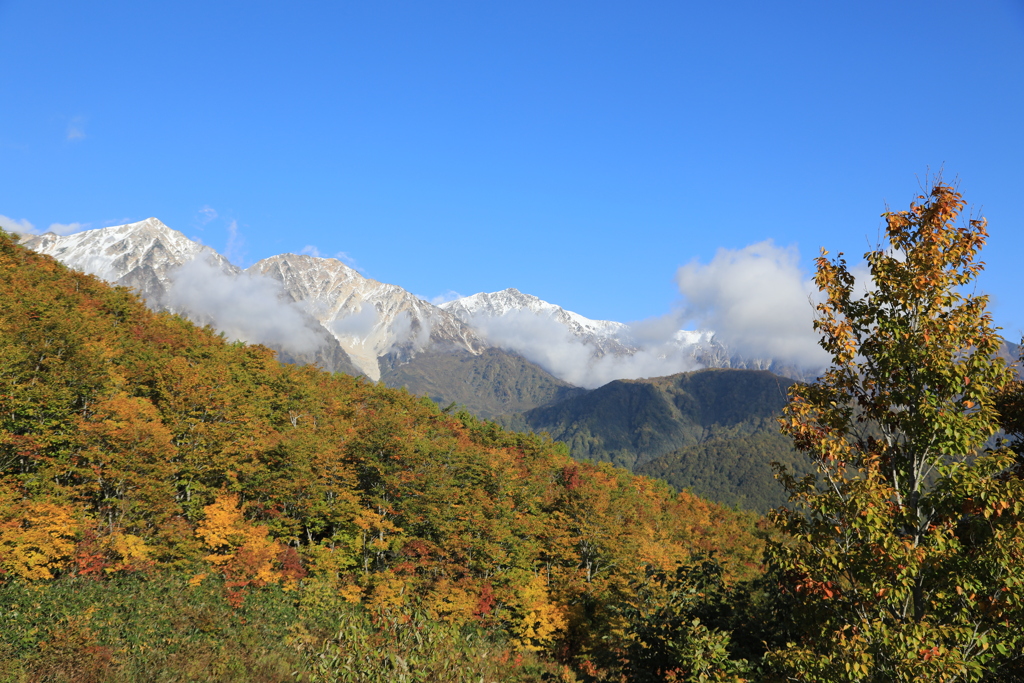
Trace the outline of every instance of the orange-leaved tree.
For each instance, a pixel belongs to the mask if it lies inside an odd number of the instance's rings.
[[[818,474],[798,481],[782,473],[793,506],[775,515],[797,542],[772,545],[768,556],[793,600],[803,632],[768,656],[792,680],[869,681],[952,681],[1005,680],[1020,663],[1022,640],[1019,627],[1024,587],[1024,490],[1013,454],[991,441],[1001,424],[994,400],[1011,379],[1011,371],[997,354],[1002,342],[986,310],[987,297],[973,293],[972,284],[984,265],[976,258],[987,236],[984,219],[957,220],[966,203],[954,188],[939,182],[904,211],[886,212],[888,244],[866,254],[873,283],[856,297],[854,278],[843,258],[818,258],[815,282],[826,296],[815,324],[833,364],[815,384],[794,385],[781,427],[816,462]]]
[[[305,573],[293,548],[269,538],[267,527],[253,524],[245,520],[239,505],[239,497],[233,494],[222,494],[212,503],[204,507],[205,516],[195,532],[213,552],[204,559],[222,570],[227,581],[229,600],[235,605],[240,604],[242,598],[241,589],[251,585],[259,587],[271,583],[281,583],[287,588],[294,588]],[[194,580],[201,580],[204,575],[200,575]]]

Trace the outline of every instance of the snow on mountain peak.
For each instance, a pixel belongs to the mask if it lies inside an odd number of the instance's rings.
[[[365,278],[356,271],[335,259],[292,254],[283,254],[265,259],[253,265],[246,271],[274,278],[282,283],[285,292],[296,302],[301,302],[314,317],[335,336],[361,370],[374,381],[380,377],[379,358],[391,352],[414,353],[432,345],[463,349],[477,354],[485,348],[481,339],[461,320],[450,313],[422,300],[400,287]]]
[[[517,353],[536,363],[559,378],[584,387],[594,387],[615,379],[634,378],[673,374],[706,366],[727,366],[734,361],[727,350],[715,341],[713,331],[678,330],[670,320],[654,320],[632,326],[613,321],[593,320],[513,288],[497,292],[476,294],[441,304],[484,335],[488,342]]]
[[[484,292],[443,303],[440,307],[451,312],[469,323],[473,319],[502,317],[526,311],[539,316],[544,316],[555,320],[565,326],[571,334],[582,339],[601,338],[611,338],[618,334],[626,331],[627,327],[621,323],[611,321],[593,320],[529,294],[525,294],[514,288],[509,288],[498,292],[488,293]]]
[[[68,266],[121,285],[133,287],[148,300],[161,300],[170,284],[171,272],[203,254],[223,271],[236,273],[240,271],[211,248],[191,240],[181,233],[168,227],[155,217],[142,221],[123,225],[88,230],[65,236],[58,236],[52,233],[24,238],[21,242],[35,251],[55,257]]]
[[[381,376],[381,360],[402,363],[423,350],[454,350],[476,354],[493,345],[518,354],[560,378],[580,386],[594,387],[614,379],[666,375],[707,365],[726,366],[740,362],[707,331],[677,330],[669,320],[631,327],[619,322],[591,319],[514,288],[476,294],[434,306],[398,286],[370,280],[337,259],[285,253],[262,260],[243,272],[214,250],[188,238],[152,217],[143,221],[60,236],[51,233],[22,237],[26,246],[109,281],[136,289],[152,306],[181,312],[252,341],[263,341],[306,353],[324,334],[331,344],[343,348],[361,372],[376,380]]]

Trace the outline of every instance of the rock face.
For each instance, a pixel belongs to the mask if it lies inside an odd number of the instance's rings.
[[[282,254],[258,262],[246,271],[275,279],[280,282],[288,296],[303,307],[336,337],[363,373],[377,381],[381,376],[379,359],[386,355],[396,356],[399,360],[408,359],[423,351],[455,351],[479,354],[487,345],[469,326],[452,314],[416,297],[400,287],[368,279],[336,259],[290,254]]]

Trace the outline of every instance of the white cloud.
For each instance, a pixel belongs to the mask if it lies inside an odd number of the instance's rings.
[[[390,343],[387,350],[394,348],[398,344],[410,343],[414,350],[419,351],[425,348],[429,342],[432,328],[431,321],[424,317],[415,317],[408,311],[403,311],[395,317],[390,332]]]
[[[867,294],[875,290],[876,286],[871,275],[869,265],[863,261],[848,268],[855,279],[855,284],[853,290],[853,296],[856,298],[862,298]]]
[[[663,344],[674,338],[685,322],[685,311],[677,310],[667,314],[629,323],[629,327],[623,334],[622,342],[642,347]]]
[[[343,251],[336,252],[332,256],[323,252],[315,245],[305,245],[299,253],[318,258],[333,258],[342,262],[349,267],[365,276],[365,272],[350,255]]]
[[[213,208],[207,205],[203,205],[198,211],[200,224],[205,225],[218,217],[218,212]]]
[[[84,126],[85,122],[81,116],[72,118],[67,127],[66,132],[66,141],[77,141],[85,138]]]
[[[244,240],[239,234],[238,226],[236,220],[231,220],[226,227],[228,234],[228,238],[224,253],[225,257],[230,261],[236,263],[240,263],[244,253],[241,248],[244,244]]]
[[[335,320],[331,325],[332,331],[339,336],[347,336],[359,339],[364,339],[370,335],[377,324],[379,318],[377,310],[373,305],[368,303],[362,305],[358,310],[342,318]]]
[[[22,234],[40,234],[35,228],[32,223],[25,219],[19,220],[8,217],[4,215],[0,215],[0,228],[10,232]]]
[[[254,274],[235,275],[226,272],[212,260],[197,258],[179,268],[170,275],[171,283],[167,295],[167,305],[200,324],[210,324],[231,339],[274,346],[292,354],[304,354],[314,352],[323,342],[323,331],[317,329],[320,325],[303,313],[297,305],[286,299],[281,283],[271,278]]]
[[[106,220],[101,223],[105,227],[113,226],[122,225],[128,224],[134,222],[133,217],[127,217],[119,219],[111,220]]]
[[[768,240],[737,250],[720,249],[711,262],[705,265],[695,261],[678,269],[676,280],[685,301],[684,316],[701,328],[714,330],[717,339],[735,353],[752,358],[768,358],[810,368],[825,366],[828,360],[826,353],[817,345],[817,335],[813,329],[814,304],[821,299],[817,287],[799,268],[799,254],[795,248],[781,248]]]
[[[678,329],[678,325],[649,325],[645,331],[645,346],[628,355],[604,354],[594,343],[586,343],[553,318],[526,310],[513,310],[497,317],[481,314],[470,319],[469,324],[481,333],[491,343],[519,354],[559,378],[578,386],[594,388],[619,379],[664,376],[697,369],[701,366],[690,356],[692,349],[675,341],[672,337]],[[656,326],[662,334],[655,334]]]
[[[333,257],[341,261],[351,268],[364,275],[366,271],[357,264],[356,260],[344,251],[338,251]]]
[[[353,258],[346,253],[342,251],[332,255],[325,254],[315,245],[307,245],[298,253],[317,258],[333,258],[340,261],[352,269],[357,271],[365,275],[367,274],[366,270],[360,268]]]
[[[90,224],[86,223],[73,222],[68,224],[53,223],[49,226],[48,231],[60,235],[67,235],[87,229]]]
[[[418,297],[436,306],[452,301],[463,298],[461,294],[452,290],[448,290],[443,293],[434,297],[429,298],[423,297]]]
[[[36,235],[45,232],[51,232],[58,235],[67,235],[87,229],[90,224],[86,223],[73,222],[68,224],[52,223],[46,231],[36,229],[32,223],[25,219],[19,220],[13,219],[6,216],[0,215],[0,227],[8,231],[23,234]]]

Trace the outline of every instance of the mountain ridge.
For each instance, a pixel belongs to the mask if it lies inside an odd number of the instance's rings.
[[[305,304],[309,312],[338,339],[369,378],[380,380],[379,358],[394,351],[408,355],[437,344],[478,354],[486,346],[475,333],[457,318],[397,286],[366,278],[338,260],[305,255],[281,254],[259,261],[247,270],[278,280],[295,302]]]
[[[444,362],[464,373],[441,392],[441,376],[426,377],[438,369],[438,354],[450,353],[469,361],[491,347],[511,355],[501,365],[507,369],[525,361],[551,377],[543,385],[561,382],[595,389],[612,380],[662,376],[709,367],[751,367],[769,369],[800,379],[809,379],[808,373],[770,361],[737,358],[718,342],[711,331],[678,330],[664,339],[637,341],[639,330],[620,322],[591,319],[513,288],[491,293],[481,292],[436,306],[400,287],[370,279],[338,260],[299,254],[281,254],[262,259],[243,271],[214,250],[188,238],[153,217],[140,222],[60,236],[52,234],[22,236],[25,245],[116,284],[132,287],[156,308],[182,314],[199,323],[211,325],[236,339],[264,343],[282,354],[282,359],[316,363],[328,370],[362,374],[376,381],[389,372],[390,381],[402,381],[405,387],[469,406],[464,381],[493,365],[493,358],[476,360],[480,367],[470,372],[463,362]],[[486,415],[505,399],[493,394],[478,403]],[[534,406],[546,404],[551,392],[543,389]],[[233,303],[229,295],[247,298],[245,306]],[[272,310],[260,311],[261,301]],[[517,399],[509,405],[525,407]]]
[[[782,487],[775,481],[770,462],[778,460],[800,475],[809,471],[809,460],[794,450],[790,441],[778,433],[777,419],[788,399],[787,390],[795,381],[764,370],[713,368],[650,379],[617,380],[598,388],[497,420],[507,428],[544,433],[567,444],[574,459],[606,462],[667,481],[679,489],[689,488],[724,504],[749,506],[762,512],[787,501]]]

